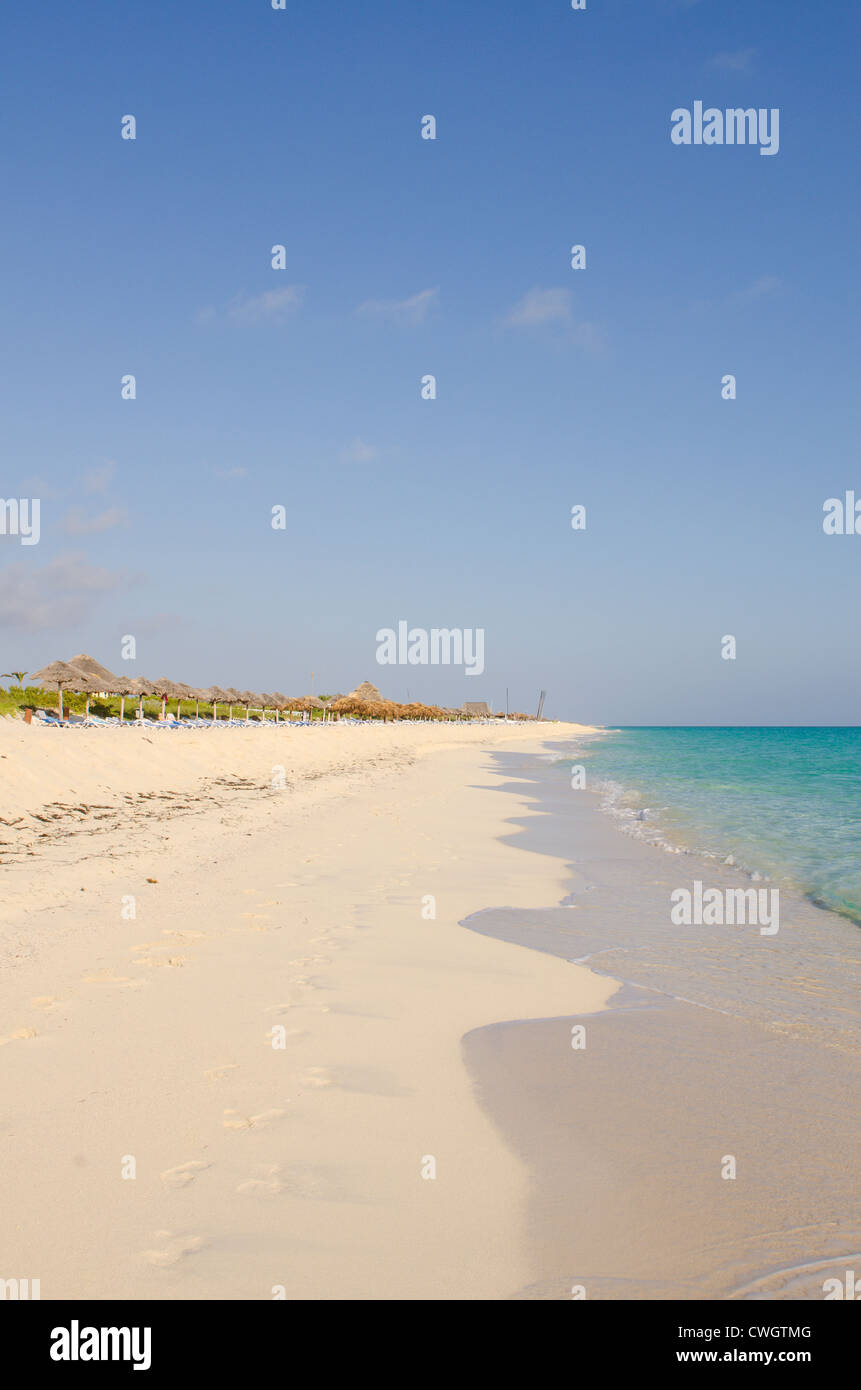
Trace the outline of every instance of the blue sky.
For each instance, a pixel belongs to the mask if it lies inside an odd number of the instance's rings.
[[[279,13],[265,0],[10,4],[0,17],[3,213],[0,420],[2,496],[42,498],[41,543],[0,537],[0,666],[37,666],[82,650],[133,674],[262,689],[340,691],[371,678],[387,695],[457,703],[474,698],[533,710],[544,686],[549,714],[607,723],[857,723],[861,661],[854,619],[861,537],[823,535],[822,502],[860,484],[859,440],[857,11],[848,5],[592,0],[578,13],[563,1],[333,5],[293,0]],[[414,627],[484,628],[487,671],[475,678],[440,667],[378,667],[375,632],[404,618]],[[780,154],[765,159],[752,147],[674,147],[669,138],[671,111],[694,104],[780,108]],[[121,664],[120,638],[136,635],[138,661]],[[587,505],[586,531],[570,530],[571,504]],[[587,270],[570,269],[571,244],[587,246]],[[438,377],[438,399],[419,398],[424,373]],[[287,271],[270,268],[273,244],[287,245]],[[123,374],[135,373],[137,400],[120,400]],[[737,400],[721,400],[723,374],[737,376]],[[123,115],[136,116],[137,140],[120,140]],[[725,633],[737,636],[737,660],[720,659]],[[438,120],[436,141],[419,138],[424,114]],[[271,507],[286,505],[286,530],[271,529]]]

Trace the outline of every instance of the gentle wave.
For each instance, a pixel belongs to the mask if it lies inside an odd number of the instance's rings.
[[[603,737],[578,744],[576,755],[557,759],[566,769],[581,762],[587,772],[587,787],[600,795],[602,809],[624,832],[675,855],[692,854],[737,868],[755,881],[780,881],[805,895],[811,902],[861,923],[861,729],[607,729]]]

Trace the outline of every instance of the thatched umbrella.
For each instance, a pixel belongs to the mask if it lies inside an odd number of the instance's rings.
[[[349,693],[351,697],[362,701],[378,703],[382,703],[383,699],[377,687],[366,680]]]
[[[142,722],[143,718],[143,701],[144,697],[155,693],[154,684],[145,678],[141,677],[136,677],[131,680],[129,684],[133,688],[128,692],[139,697],[138,719]]]
[[[87,654],[79,654],[71,659],[69,663],[96,682],[98,690],[103,690],[110,694],[120,693],[118,687],[127,683],[127,679],[116,675]]]
[[[79,669],[64,661],[55,661],[32,675],[31,679],[33,684],[43,689],[58,690],[58,699],[59,717],[62,722],[63,716],[62,691],[64,687],[77,691],[81,690],[88,682],[88,678]]]
[[[196,710],[195,719],[200,720],[200,705],[201,701],[208,702],[210,697],[208,688],[194,687],[190,697],[196,701]]]
[[[247,690],[241,693],[239,702],[245,707],[245,722],[249,722],[249,710],[251,705],[256,703],[257,699],[254,693]]]
[[[293,707],[301,709],[305,712],[310,715],[313,710],[325,707],[323,703],[316,695],[304,695],[297,701],[293,701]]]
[[[212,718],[213,724],[217,719],[217,703],[226,703],[228,699],[227,693],[215,684],[205,692],[205,698],[211,702],[212,706]]]
[[[269,708],[273,709],[275,716],[275,722],[277,723],[279,719],[279,714],[286,706],[286,699],[280,692],[274,691],[264,696]]]
[[[182,694],[182,688],[175,682],[167,678],[160,678],[152,684],[154,692],[160,696],[162,700],[162,719],[165,719],[167,697],[174,698]]]
[[[77,692],[86,694],[85,714],[85,718],[89,720],[90,706],[90,698],[91,694],[98,693],[104,688],[101,681],[88,675],[83,671],[78,681],[73,687]]]
[[[119,695],[121,701],[120,718],[122,726],[124,719],[124,711],[125,697],[129,695],[135,695],[139,694],[137,681],[133,678],[117,678],[111,693]]]
[[[72,658],[69,664],[81,671],[88,677],[91,683],[87,689],[87,699],[86,712],[89,717],[89,694],[104,691],[109,694],[121,696],[121,721],[124,716],[124,698],[126,694],[135,693],[129,689],[131,680],[127,677],[118,676],[89,655],[82,653]]]
[[[359,717],[364,713],[364,703],[351,696],[340,696],[332,701],[329,706],[330,710],[334,713],[340,716],[342,714]]]
[[[232,720],[232,711],[234,705],[242,705],[242,694],[235,687],[227,687],[224,693],[229,706],[229,719]]]
[[[197,698],[195,688],[185,683],[176,683],[175,693],[178,702],[177,711],[177,719],[181,718],[181,700],[184,698],[189,701]]]

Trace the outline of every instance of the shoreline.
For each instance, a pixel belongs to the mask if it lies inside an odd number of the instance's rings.
[[[809,936],[810,918],[790,912],[750,993],[738,992],[749,944],[696,940],[693,954],[666,937],[665,896],[680,859],[619,831],[591,793],[571,792],[547,755],[593,731],[557,724],[536,738],[534,728],[332,730],[309,739],[259,731],[214,766],[206,735],[182,735],[183,763],[157,738],[140,765],[117,759],[54,767],[47,792],[99,798],[87,815],[23,825],[17,857],[3,866],[0,1050],[9,1098],[0,1141],[11,1201],[0,1225],[6,1272],[41,1280],[42,1298],[269,1299],[281,1287],[288,1299],[561,1299],[581,1284],[590,1298],[806,1298],[861,1247],[861,1216],[848,1185],[856,1123],[845,1109],[852,1057],[821,1035],[852,982],[838,980],[816,1008],[828,948]],[[274,749],[293,753],[284,791],[266,785]],[[726,1153],[739,1160],[738,1182],[715,1176]],[[104,748],[105,731],[94,730],[66,747]],[[774,964],[799,955],[808,962],[803,978]],[[586,1025],[586,1050],[571,1049],[571,1026]],[[761,1013],[766,978],[774,1007]],[[799,1031],[801,1001],[813,1012]]]
[[[601,1013],[586,1021],[584,1049],[571,1050],[572,1018],[511,1021],[473,1032],[464,1039],[464,1060],[494,1122],[534,1175],[527,1225],[534,1274],[516,1298],[571,1299],[574,1285],[599,1299],[822,1298],[822,1279],[851,1267],[861,1249],[861,1213],[851,1174],[860,1126],[849,1105],[861,1045],[850,965],[857,971],[857,929],[844,918],[792,898],[778,938],[747,937],[735,928],[672,928],[668,920],[668,891],[697,867],[627,834],[600,812],[597,793],[574,792],[542,762],[529,769],[515,752],[495,759],[531,781],[533,817],[516,819],[511,842],[530,852],[569,859],[567,890],[553,905],[490,909],[463,922],[469,929],[586,965],[621,985]],[[743,882],[743,872],[720,866],[720,882]],[[737,1163],[736,1178],[723,1178],[720,1167],[728,1156]],[[701,862],[713,883],[717,868]]]

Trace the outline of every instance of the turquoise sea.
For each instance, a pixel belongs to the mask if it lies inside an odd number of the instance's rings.
[[[689,851],[728,862],[755,876],[789,882],[814,902],[861,923],[861,728],[743,727],[642,727],[608,730],[585,742],[574,757],[561,760],[566,765],[581,763],[586,770],[586,787],[602,792],[604,808],[634,834],[673,849]]]

